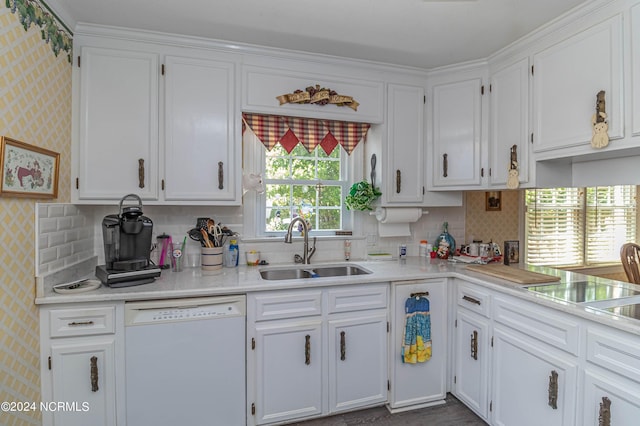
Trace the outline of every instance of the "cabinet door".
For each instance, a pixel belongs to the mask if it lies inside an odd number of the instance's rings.
[[[424,88],[420,87],[394,84],[388,84],[387,137],[387,173],[384,177],[386,190],[382,190],[386,195],[386,203],[402,203],[421,204],[423,196],[424,176],[424,142],[423,138],[424,108]]]
[[[436,85],[433,88],[433,187],[477,186],[481,184],[481,99],[482,81],[479,77]]]
[[[88,338],[76,343],[68,343],[51,345],[52,395],[52,401],[57,401],[75,404],[71,409],[59,410],[53,410],[53,424],[57,426],[74,426],[97,425],[111,426],[116,424],[115,381],[115,342],[113,338],[93,339]]]
[[[497,325],[494,329],[493,376],[493,394],[492,403],[493,419],[492,424],[503,426],[561,426],[575,425],[575,418],[577,375],[577,365],[572,358],[560,354],[541,342]]]
[[[622,91],[622,16],[616,16],[575,35],[534,55],[534,73],[533,77],[534,93],[534,151],[538,152],[582,146],[590,150],[590,143],[592,136],[592,116],[595,112],[596,96],[599,91],[605,90],[606,109],[610,138],[622,138],[624,127],[622,109],[623,102]]]
[[[234,200],[236,195],[234,147],[240,142],[235,140],[235,64],[227,62],[167,56],[165,62],[165,201],[201,201]]]
[[[490,95],[491,115],[490,160],[489,180],[492,186],[506,187],[506,185],[511,163],[511,151],[514,146],[517,157],[519,180],[520,184],[528,182],[529,140],[529,60],[525,58],[494,73],[491,79],[491,91]]]
[[[256,326],[256,386],[255,423],[260,424],[276,422],[322,414],[322,391],[322,349],[323,344],[322,331],[322,320],[318,319],[304,322],[265,322]]]
[[[632,50],[632,93],[633,97],[632,102],[632,131],[633,135],[640,135],[640,3],[631,8],[631,24],[632,40],[631,44]]]
[[[458,308],[455,335],[456,344],[455,357],[455,371],[454,386],[456,396],[481,417],[487,421],[488,405],[488,393],[489,361],[490,357],[489,348],[489,324],[488,320],[463,309]]]
[[[80,83],[79,128],[78,152],[79,156],[77,191],[79,200],[120,200],[125,194],[137,193],[143,200],[156,200],[158,196],[158,60],[157,54],[87,47],[81,49]]]
[[[614,374],[587,368],[584,377],[585,394],[583,400],[582,414],[585,418],[579,424],[587,425],[620,426],[628,426],[637,425],[640,417],[640,385]],[[605,420],[607,416],[604,411],[609,409],[609,423]],[[601,417],[603,422],[598,422]]]
[[[339,412],[386,401],[387,397],[387,317],[385,312],[376,314],[364,315],[349,318],[332,320],[328,321],[329,351],[329,413]]]
[[[392,290],[391,335],[389,353],[390,359],[390,385],[389,404],[392,409],[397,409],[415,405],[443,401],[446,395],[446,379],[448,352],[447,327],[447,314],[446,279],[429,280],[397,283],[392,284]],[[426,293],[430,303],[432,354],[430,359],[423,363],[410,364],[402,362],[401,351],[406,317],[405,312],[405,303],[412,293]]]

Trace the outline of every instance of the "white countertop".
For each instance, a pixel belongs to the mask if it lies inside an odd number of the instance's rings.
[[[597,322],[640,335],[640,321],[631,318],[621,317],[580,304],[565,302],[536,294],[527,290],[524,285],[466,270],[466,264],[449,262],[444,260],[409,257],[406,262],[392,261],[353,261],[348,263],[356,264],[370,270],[371,274],[336,277],[310,278],[271,281],[262,279],[259,273],[262,266],[240,266],[236,268],[226,268],[210,273],[204,273],[198,268],[185,268],[181,273],[163,269],[161,276],[155,282],[131,287],[113,288],[102,286],[95,290],[74,294],[58,294],[53,291],[52,285],[58,283],[48,283],[46,279],[38,279],[36,305],[71,303],[146,300],[238,294],[260,291],[303,289],[317,287],[403,281],[434,278],[460,278],[470,282]],[[611,280],[543,267],[529,267],[521,264],[512,266],[561,277],[563,281],[611,282]],[[348,264],[347,262],[332,262],[310,265],[310,269],[322,265]],[[271,265],[267,267],[277,267],[286,265]],[[72,279],[88,278],[76,276]]]

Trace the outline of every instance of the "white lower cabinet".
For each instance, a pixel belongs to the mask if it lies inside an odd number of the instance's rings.
[[[428,279],[396,282],[392,283],[392,300],[390,348],[390,386],[388,406],[393,411],[400,411],[440,403],[446,396],[446,378],[448,353],[449,349],[447,333],[447,285],[448,279]],[[422,363],[411,364],[402,362],[401,350],[403,342],[406,315],[405,310],[405,302],[410,297],[427,297],[429,300],[431,327],[432,354],[430,359]]]
[[[386,402],[387,396],[386,376],[387,362],[387,316],[386,311],[366,315],[350,315],[340,319],[329,320],[328,324],[329,332],[329,340],[328,344],[329,354],[329,413],[335,413],[367,405]]]
[[[624,426],[637,424],[640,417],[640,341],[636,335],[591,324],[586,333],[586,360],[583,378],[583,405],[579,413],[579,424],[605,426]]]
[[[584,392],[582,412],[583,420],[577,424],[600,426],[636,426],[640,417],[640,384],[631,381],[626,378],[594,368],[587,368],[584,373]]]
[[[248,351],[247,358],[248,425],[267,424],[298,420],[384,403],[387,398],[387,325],[388,283],[306,290],[261,292],[248,294],[247,321]]]
[[[263,424],[322,414],[323,392],[323,364],[322,350],[323,346],[322,319],[317,316],[307,320],[266,322],[256,326],[255,330],[256,386],[255,413],[256,424]]]
[[[455,356],[454,392],[457,397],[485,421],[488,417],[488,386],[490,351],[489,341],[490,337],[488,319],[484,318],[465,309],[458,308],[456,317],[455,340],[456,345]]]
[[[567,355],[554,351],[551,347],[499,324],[493,331],[494,346],[493,361],[493,395],[492,404],[493,418],[491,424],[509,426],[536,426],[575,425],[576,392],[577,386],[577,362]]]
[[[115,340],[112,336],[105,338],[79,339],[67,339],[63,342],[51,345],[52,385],[51,399],[46,399],[52,403],[63,402],[73,405],[62,409],[52,408],[53,420],[52,424],[65,426],[102,425],[107,426],[116,424],[115,381]]]
[[[118,370],[118,365],[123,366],[123,346],[118,340],[124,333],[115,333],[122,323],[116,314],[120,308],[115,305],[89,305],[75,304],[70,306],[40,309],[41,332],[41,371],[42,401],[47,407],[42,410],[43,426],[75,426],[94,425],[111,426],[124,423],[123,415],[124,411],[123,392],[116,392],[119,386],[123,389],[122,370]]]
[[[492,379],[491,424],[505,426],[561,426],[575,425],[580,325],[579,319],[563,313],[534,303],[501,294],[495,294],[492,300],[493,338]]]

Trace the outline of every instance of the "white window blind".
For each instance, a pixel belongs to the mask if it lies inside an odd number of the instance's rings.
[[[525,219],[526,233],[525,255],[527,263],[535,265],[581,266],[618,262],[620,246],[626,242],[636,240],[636,186],[613,186],[611,187],[576,188],[564,188],[527,190],[525,203],[526,207]]]
[[[527,190],[526,195],[526,262],[535,265],[572,265],[581,264],[583,260],[583,199],[580,188],[558,188],[552,189]]]
[[[636,207],[635,186],[615,186],[607,187],[586,188],[586,232],[587,236],[585,249],[586,263],[593,264],[620,261],[620,248],[624,243],[636,241]]]

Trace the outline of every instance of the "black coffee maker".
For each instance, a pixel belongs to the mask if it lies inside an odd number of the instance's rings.
[[[156,277],[160,276],[161,270],[150,262],[150,254],[152,246],[152,239],[153,221],[142,214],[142,202],[139,196],[135,194],[129,194],[122,198],[119,204],[119,214],[105,216],[102,223],[104,249],[105,253],[105,265],[97,265],[96,270],[96,276],[106,285],[113,287],[125,287],[153,282]],[[138,205],[123,206],[124,201],[129,198],[137,199]]]

